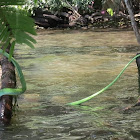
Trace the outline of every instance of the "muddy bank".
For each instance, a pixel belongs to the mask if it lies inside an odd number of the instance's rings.
[[[41,9],[39,8],[35,10],[35,14],[33,17],[35,21],[35,23],[38,27],[49,28],[63,28],[84,27],[88,28],[92,27],[105,28],[115,27],[116,28],[127,28],[131,26],[130,20],[129,19],[129,15],[126,14],[121,11],[116,14],[115,14],[112,16],[109,15],[109,13],[103,10],[99,10],[93,13],[81,15],[76,10],[74,11],[66,9],[64,11],[60,12],[56,12],[54,13],[50,12],[46,9]],[[139,26],[140,15],[138,12],[136,15],[135,13],[135,18]]]

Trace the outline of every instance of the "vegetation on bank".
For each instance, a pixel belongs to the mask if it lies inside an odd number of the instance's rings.
[[[125,5],[124,0],[40,0],[36,3],[35,4],[32,0],[30,1],[23,7],[32,13],[34,20],[35,18],[35,23],[39,26],[47,28],[50,27],[64,27],[62,28],[69,27],[94,27],[103,28],[114,27],[118,28],[128,27],[130,26],[130,22],[129,17],[126,6]],[[140,6],[139,0],[132,0],[132,5],[135,17],[135,19],[139,26],[140,20],[140,15],[139,10],[140,12]]]

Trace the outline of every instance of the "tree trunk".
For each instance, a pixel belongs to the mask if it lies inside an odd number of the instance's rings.
[[[138,92],[140,96],[140,57],[138,57],[137,59],[136,57],[136,62],[138,70],[138,84],[139,88],[138,86]],[[140,54],[140,53],[137,53],[137,55]]]
[[[137,24],[135,20],[132,7],[132,3],[131,0],[124,0],[127,8],[128,10],[128,12],[130,16],[132,26],[136,36],[137,40],[137,41],[140,45],[140,34],[138,29]]]
[[[128,12],[130,16],[132,26],[136,36],[137,40],[137,41],[140,45],[140,35],[139,30],[136,23],[133,12],[132,1],[130,0],[124,0],[125,3],[128,10]],[[140,58],[139,56],[136,60],[136,62],[138,69],[138,82],[139,88],[138,92],[140,92]],[[140,106],[140,100],[138,100],[138,102],[133,106],[131,107]]]
[[[16,81],[15,70],[14,66],[11,62],[10,63],[6,57],[2,56],[1,61],[0,59],[2,72],[1,81],[1,88],[15,88],[16,86]],[[12,106],[13,96],[5,95],[3,96],[1,96],[0,99],[0,120],[5,123],[9,123],[11,119],[12,115]],[[6,51],[9,52],[9,50]]]

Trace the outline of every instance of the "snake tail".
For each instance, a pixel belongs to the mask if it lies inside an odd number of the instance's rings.
[[[114,84],[124,72],[129,65],[137,58],[140,57],[140,54],[138,54],[130,60],[125,66],[122,70],[112,82],[102,89],[95,93],[87,97],[80,100],[69,103],[66,105],[79,105],[90,100],[96,96],[102,93]]]

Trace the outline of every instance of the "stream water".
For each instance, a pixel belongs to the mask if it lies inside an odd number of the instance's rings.
[[[140,139],[140,118],[139,116],[140,112],[139,108],[126,112],[122,111],[127,107],[136,104],[138,97],[138,77],[136,65],[134,61],[117,82],[105,92],[80,106],[67,106],[66,103],[78,100],[94,93],[103,88],[113,80],[136,53],[140,52],[140,48],[138,45],[133,32],[131,31],[108,31],[104,30],[100,31],[68,30],[41,30],[36,37],[37,43],[35,49],[31,49],[26,46],[21,47],[17,46],[15,54],[15,58],[17,59],[23,70],[27,84],[28,89],[25,94],[20,96],[18,100],[19,107],[12,119],[11,124],[7,126],[0,126],[0,140],[47,140],[45,139],[54,140],[135,140]]]

